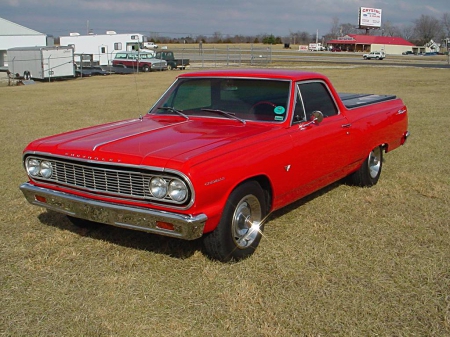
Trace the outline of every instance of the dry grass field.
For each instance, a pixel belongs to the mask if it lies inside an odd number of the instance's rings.
[[[209,260],[202,252],[200,241],[188,242],[106,226],[86,230],[75,227],[64,216],[29,205],[17,187],[27,179],[21,163],[21,152],[28,142],[36,138],[99,123],[137,117],[145,112],[173,80],[178,72],[146,73],[135,75],[115,75],[14,87],[0,87],[1,127],[0,138],[2,171],[0,241],[0,336],[450,336],[450,177],[449,132],[450,122],[449,95],[450,71],[446,69],[428,69],[405,67],[377,67],[372,64],[358,67],[318,66],[313,69],[329,76],[339,91],[399,95],[409,107],[411,137],[405,146],[388,154],[380,181],[374,188],[364,189],[338,183],[271,215],[259,248],[251,258],[239,263],[225,264]]]

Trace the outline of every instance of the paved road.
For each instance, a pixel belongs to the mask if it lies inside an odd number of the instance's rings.
[[[254,50],[236,50],[216,49],[216,50],[204,52],[202,56],[197,52],[190,50],[174,50],[177,58],[189,58],[193,68],[202,67],[219,66],[223,66],[224,62],[227,66],[246,64],[251,64],[258,65],[258,63],[267,65],[271,64],[295,62],[307,62],[325,64],[360,65],[393,66],[435,68],[450,69],[450,65],[448,59],[443,56],[389,56],[383,60],[364,60],[361,53],[329,53],[329,56],[325,53],[316,54],[312,53],[278,50],[274,51]]]

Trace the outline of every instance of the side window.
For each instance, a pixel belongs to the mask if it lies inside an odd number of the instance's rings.
[[[304,107],[307,121],[311,116],[312,112],[317,111],[321,111],[325,117],[335,116],[338,112],[337,108],[326,85],[322,82],[307,82],[299,84],[300,92]]]
[[[114,50],[122,50],[122,43],[120,42],[116,42],[118,43],[114,43]]]

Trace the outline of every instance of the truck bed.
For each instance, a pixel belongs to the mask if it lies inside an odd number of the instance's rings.
[[[397,95],[386,95],[364,94],[341,93],[340,93],[338,93],[344,105],[349,109],[367,105],[381,102],[395,99]]]

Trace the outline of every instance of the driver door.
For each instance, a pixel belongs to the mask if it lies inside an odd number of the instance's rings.
[[[295,182],[297,197],[302,197],[327,185],[345,176],[346,169],[351,163],[351,146],[352,140],[351,127],[347,119],[339,113],[338,107],[326,84],[322,81],[305,81],[297,84],[296,101],[291,136],[293,147],[292,163],[291,168]],[[318,123],[311,122],[313,111],[320,111],[324,117],[322,122]]]

